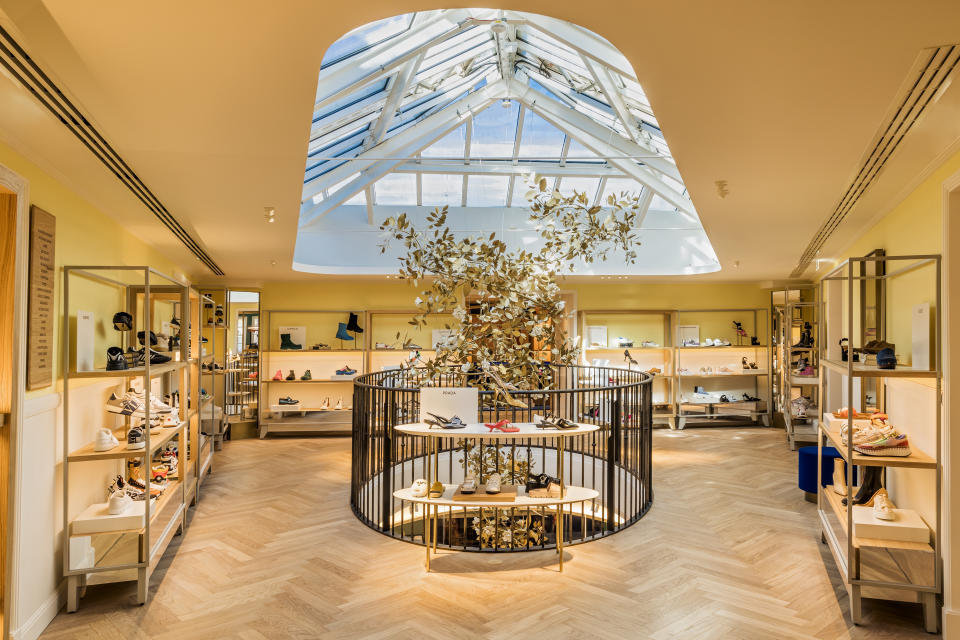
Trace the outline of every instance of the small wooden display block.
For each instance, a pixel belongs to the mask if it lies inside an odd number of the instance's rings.
[[[508,502],[516,500],[517,496],[517,485],[502,484],[500,492],[492,494],[486,493],[486,489],[485,485],[479,485],[476,493],[462,493],[460,487],[457,488],[452,497],[452,501],[473,502]]]

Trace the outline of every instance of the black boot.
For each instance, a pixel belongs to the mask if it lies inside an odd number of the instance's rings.
[[[347,325],[347,330],[353,332],[358,333],[362,333],[363,329],[359,327],[358,322],[358,318],[357,314],[351,312],[349,315],[349,319]]]
[[[868,466],[863,468],[863,474],[861,487],[854,497],[853,502],[856,505],[863,504],[869,501],[872,496],[882,487],[883,467]],[[842,503],[847,505],[847,498],[843,498]]]
[[[302,345],[298,344],[292,342],[290,334],[286,333],[281,334],[281,350],[297,350],[302,349]]]

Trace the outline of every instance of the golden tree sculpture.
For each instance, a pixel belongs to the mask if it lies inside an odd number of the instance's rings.
[[[637,259],[636,220],[641,208],[639,195],[625,192],[607,197],[606,206],[591,206],[585,193],[577,192],[567,195],[547,188],[547,178],[533,181],[526,197],[530,204],[530,221],[542,240],[538,250],[512,249],[494,232],[485,237],[456,236],[447,225],[448,207],[438,208],[427,215],[425,229],[417,229],[405,214],[388,218],[380,227],[388,235],[380,250],[386,253],[392,240],[401,242],[405,252],[400,258],[399,277],[422,288],[416,301],[417,312],[408,324],[418,329],[425,328],[431,314],[450,314],[455,320],[444,327],[453,330],[449,342],[439,345],[433,357],[422,361],[418,374],[420,384],[430,384],[455,367],[488,373],[480,378],[480,386],[495,390],[513,405],[510,390],[551,388],[551,369],[542,363],[570,364],[576,361],[580,350],[563,329],[563,320],[568,317],[556,277],[583,262],[605,261],[616,251],[628,265]]]

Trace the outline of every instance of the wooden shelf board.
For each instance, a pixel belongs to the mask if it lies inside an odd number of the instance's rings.
[[[885,548],[918,551],[933,553],[932,545],[925,543],[869,538],[853,536],[853,544],[855,548]],[[844,534],[848,533],[848,528],[846,507],[842,503],[843,496],[835,493],[830,486],[821,488],[822,495],[839,521]],[[858,488],[854,486],[853,492],[855,496]]]
[[[361,354],[367,351],[363,349],[317,349],[319,350],[310,349],[265,350],[262,353],[267,355],[272,354],[312,354],[314,355],[330,353],[354,353]]]
[[[705,346],[680,346],[675,348],[683,351],[687,350],[694,351],[719,350],[748,350],[763,349],[767,348],[767,345],[746,345],[740,346],[732,345],[710,346],[703,345]]]
[[[300,380],[281,380],[263,379],[259,382],[268,383],[283,383],[288,384],[295,383],[316,384],[327,383],[325,384],[334,383],[352,383],[355,376],[344,376],[344,380],[324,379]]]
[[[146,375],[146,367],[135,367],[124,370],[110,371],[100,369],[92,371],[71,371],[68,375],[72,378],[128,378],[142,376]],[[189,363],[185,361],[171,361],[163,364],[151,365],[150,370],[151,376],[157,376],[186,367]]]
[[[854,452],[852,464],[863,466],[875,466],[932,469],[936,468],[936,460],[924,453],[911,446],[912,452],[910,456],[904,457],[872,456],[864,455]],[[835,430],[832,425],[837,424],[835,420],[828,423],[820,423],[821,429],[828,439],[830,443],[846,461],[848,456],[847,446],[842,443],[839,425]]]
[[[146,449],[127,449],[126,442],[126,429],[120,429],[113,432],[119,443],[115,448],[103,452],[94,451],[94,443],[90,443],[70,453],[68,457],[68,462],[74,462],[95,460],[118,459],[142,457]],[[150,451],[155,451],[181,432],[188,422],[184,421],[175,428],[164,428],[160,434],[151,434]]]
[[[915,369],[907,366],[898,364],[896,369],[880,369],[875,366],[867,366],[860,363],[853,363],[853,377],[892,377],[915,378],[935,378],[939,375],[936,371]],[[822,359],[820,363],[822,367],[845,375],[849,373],[848,363],[834,360]]]

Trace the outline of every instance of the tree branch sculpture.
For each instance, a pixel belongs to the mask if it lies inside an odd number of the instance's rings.
[[[418,329],[425,328],[431,314],[451,314],[455,321],[444,326],[454,332],[450,342],[439,346],[434,357],[425,361],[419,373],[426,385],[453,367],[490,373],[481,383],[485,388],[498,389],[511,401],[509,390],[550,388],[550,368],[543,366],[544,361],[562,364],[575,363],[580,350],[563,330],[563,320],[568,317],[556,278],[568,269],[572,271],[581,262],[606,261],[613,252],[621,253],[625,263],[634,263],[637,257],[634,225],[640,210],[639,195],[624,193],[608,196],[606,207],[590,206],[584,193],[563,194],[548,189],[545,177],[532,185],[526,196],[531,208],[530,219],[543,242],[538,250],[510,249],[494,232],[486,237],[458,237],[447,227],[448,207],[438,208],[428,215],[426,229],[416,229],[405,214],[387,219],[380,227],[392,239],[401,242],[406,253],[400,258],[399,277],[424,287],[416,300],[417,312],[408,324]],[[389,248],[389,238],[380,248],[384,252]]]

